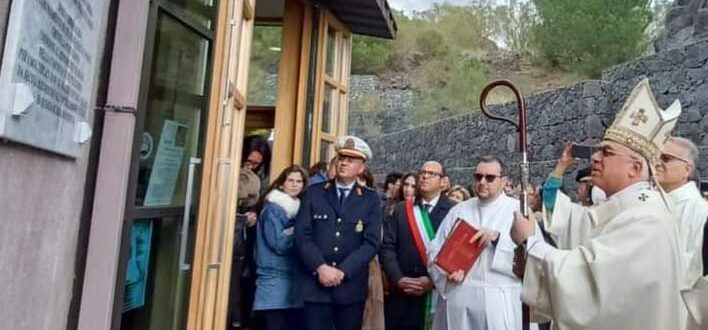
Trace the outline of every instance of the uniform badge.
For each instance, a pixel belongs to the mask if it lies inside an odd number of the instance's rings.
[[[643,202],[647,200],[649,196],[644,193],[641,193],[638,197],[639,200]]]
[[[363,231],[364,227],[362,220],[358,220],[358,221],[355,227],[355,232],[357,232],[358,233]]]

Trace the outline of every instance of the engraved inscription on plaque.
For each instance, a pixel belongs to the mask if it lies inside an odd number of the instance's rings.
[[[11,7],[4,54],[0,75],[0,137],[76,158],[86,146],[91,135],[93,103],[100,50],[103,44],[106,0],[14,0]]]

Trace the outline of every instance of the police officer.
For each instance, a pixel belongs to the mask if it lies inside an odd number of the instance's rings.
[[[361,329],[364,306],[367,295],[368,272],[369,263],[378,252],[381,242],[381,210],[379,196],[374,190],[358,185],[356,179],[365,169],[372,156],[371,149],[363,140],[353,136],[340,137],[335,146],[338,156],[335,179],[311,186],[307,190],[297,217],[295,227],[295,241],[298,253],[305,266],[307,274],[301,284],[301,288],[305,302],[304,317],[307,330],[330,330]]]

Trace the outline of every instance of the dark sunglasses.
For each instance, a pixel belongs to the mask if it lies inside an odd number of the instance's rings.
[[[479,182],[480,182],[484,179],[487,182],[491,183],[495,181],[497,177],[498,178],[503,176],[499,175],[489,174],[479,174],[475,173],[474,176],[475,180]]]

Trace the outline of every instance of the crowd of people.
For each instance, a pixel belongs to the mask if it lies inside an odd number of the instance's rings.
[[[529,216],[520,213],[518,186],[511,185],[510,172],[501,156],[481,156],[473,169],[471,185],[453,185],[442,161],[430,160],[422,163],[416,172],[387,174],[379,193],[367,165],[374,157],[366,142],[354,136],[342,136],[335,145],[336,156],[307,170],[296,164],[286,168],[271,182],[267,177],[270,152],[265,139],[250,137],[245,143],[239,189],[237,236],[232,272],[229,327],[247,329],[399,330],[448,329],[708,329],[708,200],[696,184],[699,150],[691,140],[669,135],[680,114],[680,104],[661,111],[656,105],[646,80],[637,86],[589,158],[590,167],[577,170],[575,202],[563,188],[563,176],[577,165],[572,150],[578,144],[567,141],[552,172],[539,187],[528,187]],[[477,230],[467,244],[475,244],[482,251],[471,268],[447,272],[436,264],[436,258],[461,220]]]

